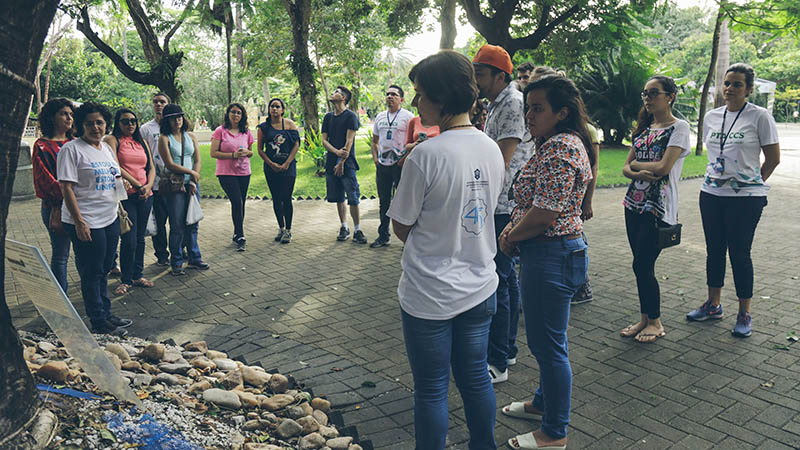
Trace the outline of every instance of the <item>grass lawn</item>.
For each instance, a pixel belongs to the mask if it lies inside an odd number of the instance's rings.
[[[627,184],[629,180],[624,177],[621,172],[628,152],[628,148],[603,148],[600,152],[598,186],[614,186]],[[297,168],[298,174],[294,190],[295,196],[325,198],[325,177],[316,177],[313,161],[300,155]],[[356,136],[356,153],[359,165],[358,177],[362,195],[369,197],[377,195],[375,180],[375,169],[369,148],[362,135]],[[202,194],[210,196],[225,196],[215,176],[215,161],[210,155],[210,145],[201,145],[200,150],[202,155],[201,190]],[[249,196],[271,197],[263,173],[263,164],[256,153],[251,159],[252,176],[250,181]],[[695,156],[694,151],[686,158],[681,177],[694,177],[704,173],[708,161],[705,155]]]

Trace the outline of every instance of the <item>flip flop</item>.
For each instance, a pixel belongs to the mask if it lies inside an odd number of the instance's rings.
[[[539,447],[534,436],[532,432],[522,435],[518,435],[514,438],[509,439],[508,442],[509,447],[513,449],[528,450],[565,450],[567,445],[559,446],[553,446]],[[517,442],[517,446],[512,443],[515,438]]]
[[[638,324],[637,322],[637,324],[633,324],[628,326],[621,331],[620,334],[623,337],[635,337],[644,327],[637,329],[636,328]]]
[[[114,295],[126,295],[131,287],[129,284],[121,283],[113,292]]]
[[[641,333],[637,334],[636,338],[634,339],[638,342],[643,343],[654,343],[660,338],[666,335],[666,331],[662,331],[659,333]],[[640,336],[645,337],[651,337],[654,339],[644,341],[639,339]]]
[[[502,408],[501,412],[505,415],[512,417],[530,420],[541,420],[543,414],[531,413],[525,411],[524,402],[512,402],[512,403]]]
[[[142,278],[135,280],[133,280],[132,285],[140,287],[149,288],[154,286],[153,282],[143,277]]]

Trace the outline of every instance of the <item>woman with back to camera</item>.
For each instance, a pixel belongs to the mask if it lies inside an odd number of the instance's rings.
[[[75,112],[76,139],[64,144],[58,155],[57,173],[64,200],[61,213],[64,229],[71,238],[81,282],[81,289],[87,315],[91,323],[92,332],[123,336],[128,333],[123,329],[133,324],[131,320],[119,318],[111,313],[111,304],[107,292],[107,275],[112,265],[119,238],[118,199],[117,180],[120,176],[120,167],[110,147],[102,141],[111,120],[111,114],[104,105],[93,102],[85,102]]]
[[[489,326],[496,309],[495,291],[498,283],[494,261],[496,247],[493,214],[503,183],[505,165],[498,145],[470,123],[470,110],[477,96],[477,87],[472,63],[462,54],[445,50],[426,58],[412,68],[409,76],[417,93],[411,105],[417,107],[423,126],[439,125],[440,135],[419,143],[405,161],[400,182],[388,213],[395,233],[405,244],[401,261],[403,272],[398,287],[404,339],[414,382],[414,414],[416,449],[421,450],[440,450],[444,448],[448,429],[448,386],[451,370],[464,403],[464,412],[470,435],[469,448],[473,450],[495,450],[494,431],[496,402],[487,367]]]
[[[621,330],[622,337],[634,337],[637,342],[652,343],[666,333],[660,318],[660,289],[655,273],[655,263],[662,249],[658,246],[658,228],[674,225],[678,222],[678,184],[684,160],[691,150],[689,124],[672,116],[672,106],[676,100],[678,89],[672,78],[664,76],[654,76],[649,79],[641,93],[644,104],[639,115],[630,150],[622,173],[632,180],[623,201],[628,241],[633,255],[633,268],[636,278],[641,314],[640,321]]]
[[[751,320],[750,309],[753,292],[753,266],[750,254],[755,231],[767,201],[768,186],[766,182],[780,161],[779,138],[775,121],[769,111],[747,101],[747,97],[754,91],[755,72],[749,65],[738,63],[729,67],[725,74],[723,90],[726,104],[709,112],[705,117],[704,140],[708,149],[709,162],[701,189],[699,201],[707,252],[706,264],[708,295],[705,303],[687,315],[687,320],[700,321],[722,318],[721,291],[724,284],[726,250],[730,258],[738,303],[738,313],[733,335],[739,337],[751,336]],[[759,159],[763,152],[764,162]]]
[[[247,194],[251,175],[250,158],[253,154],[252,150],[253,138],[248,128],[247,114],[244,106],[238,103],[231,103],[227,108],[223,125],[219,126],[212,134],[210,152],[211,156],[216,159],[216,175],[231,204],[231,213],[234,226],[233,242],[237,247],[237,251],[246,251],[246,243],[243,227]]]
[[[162,185],[159,189],[168,189],[167,202],[170,227],[169,242],[171,274],[175,276],[184,275],[182,248],[185,236],[189,262],[186,267],[199,270],[207,270],[210,266],[203,261],[198,244],[198,222],[187,226],[186,217],[191,196],[197,195],[201,166],[201,159],[194,134],[187,131],[188,125],[181,107],[175,104],[167,104],[162,111],[162,118],[160,123],[159,152],[164,163],[166,172],[162,177]],[[171,189],[167,187],[165,179],[172,178],[172,175],[183,175],[182,182]]]
[[[293,214],[292,195],[297,174],[296,163],[296,155],[298,151],[300,139],[297,127],[292,120],[284,118],[286,108],[283,100],[274,97],[269,103],[269,115],[268,120],[258,126],[257,143],[257,150],[264,163],[264,173],[272,196],[273,208],[279,228],[279,231],[274,240],[286,244],[291,243],[291,234]]]
[[[63,145],[72,140],[74,107],[72,102],[64,98],[54,98],[45,103],[38,117],[42,137],[36,140],[33,146],[32,161],[32,167],[36,196],[42,200],[41,213],[42,220],[49,234],[51,246],[51,255],[50,266],[54,275],[64,292],[68,290],[67,267],[70,249],[70,237],[63,229],[61,218],[61,208],[63,200],[62,192],[57,179],[57,156]]]
[[[590,153],[591,139],[586,125],[588,120],[580,93],[571,80],[560,75],[546,75],[529,83],[524,92],[528,128],[536,146],[536,152],[518,173],[510,191],[517,203],[509,223],[499,237],[500,249],[509,256],[520,255],[520,270],[521,294],[528,344],[539,365],[540,373],[539,385],[531,401],[510,403],[501,410],[504,414],[517,418],[542,419],[541,429],[517,436],[507,441],[510,447],[516,449],[566,449],[571,397],[572,377],[567,341],[570,301],[576,291],[586,280],[588,261],[587,246],[582,236],[581,208],[585,192],[592,178]]]

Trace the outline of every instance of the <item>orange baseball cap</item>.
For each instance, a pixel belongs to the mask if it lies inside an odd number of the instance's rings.
[[[491,66],[511,75],[513,71],[513,65],[510,57],[507,51],[503,47],[487,44],[481,47],[475,55],[472,62]]]

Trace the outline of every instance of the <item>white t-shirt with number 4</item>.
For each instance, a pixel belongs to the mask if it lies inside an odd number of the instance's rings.
[[[111,224],[117,219],[118,197],[117,187],[117,179],[121,174],[119,165],[113,155],[111,149],[105,142],[101,142],[101,149],[96,148],[79,138],[64,144],[57,157],[57,170],[58,180],[72,182],[75,196],[80,213],[90,229],[101,229]],[[62,221],[74,225],[74,221],[65,202],[62,205]]]
[[[417,146],[405,162],[400,182],[387,215],[404,225],[413,225],[405,245],[401,262],[403,271],[398,287],[398,294],[401,306],[406,313],[418,318],[430,320],[447,320],[476,306],[495,292],[498,283],[494,260],[497,251],[493,216],[503,184],[505,169],[503,158],[497,143],[475,128],[460,128],[450,130]]]

